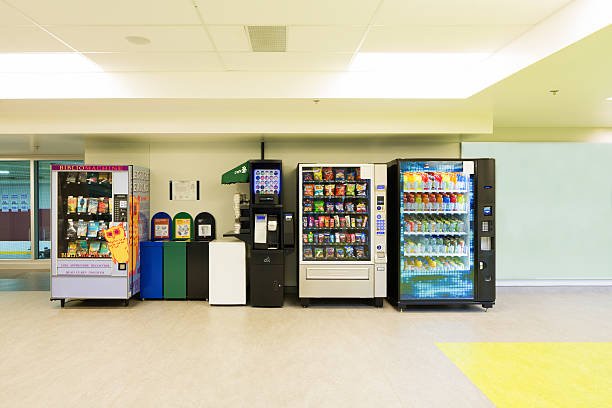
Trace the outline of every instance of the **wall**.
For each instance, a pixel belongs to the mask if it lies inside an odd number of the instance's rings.
[[[220,180],[222,174],[236,165],[250,159],[258,159],[260,155],[260,146],[257,140],[234,140],[229,137],[224,141],[209,141],[171,142],[172,136],[168,136],[168,142],[116,143],[90,142],[86,144],[85,163],[134,164],[149,167],[151,171],[151,212],[165,211],[173,215],[180,211],[186,211],[193,215],[203,211],[211,212],[216,217],[218,238],[225,232],[233,228],[232,196],[236,192],[248,193],[246,185],[221,185]],[[379,138],[353,137],[345,136],[332,140],[322,137],[297,137],[275,138],[265,144],[266,158],[283,160],[284,182],[285,187],[283,197],[287,211],[295,211],[296,166],[300,162],[361,163],[386,162],[399,157],[460,157],[459,143],[441,140],[437,142],[425,142],[419,139],[403,137]],[[169,201],[168,181],[173,180],[199,179],[201,183],[201,200],[196,202]],[[296,286],[296,254],[290,254],[287,261],[285,281],[286,286]]]
[[[496,159],[497,209],[496,219],[497,277],[501,280],[575,280],[612,279],[612,262],[609,255],[612,244],[612,182],[610,176],[610,165],[612,158],[612,144],[562,143],[462,143],[462,157],[492,157]]]

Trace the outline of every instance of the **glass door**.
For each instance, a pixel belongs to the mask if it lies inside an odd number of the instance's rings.
[[[370,196],[371,180],[361,177],[361,167],[319,166],[302,167],[301,173],[302,261],[336,261],[341,262],[370,260]]]
[[[30,195],[31,189],[30,166],[30,160],[20,160],[18,161],[0,161],[0,259],[31,259],[32,255],[31,236],[31,220]]]
[[[58,258],[107,258],[111,257],[103,231],[108,228],[112,219],[112,172],[77,172],[59,171],[58,176]]]
[[[423,162],[401,161],[400,166],[401,216],[400,235],[401,271],[400,300],[430,299],[470,299],[474,297],[474,291],[472,225],[472,174],[464,171],[463,162]]]

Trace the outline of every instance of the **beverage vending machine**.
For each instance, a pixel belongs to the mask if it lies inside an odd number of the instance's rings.
[[[495,302],[495,165],[493,159],[440,160],[436,159],[404,160],[399,159],[388,163],[389,198],[388,207],[390,220],[389,225],[389,251],[388,300],[400,310],[410,305],[427,304],[475,303],[489,309]]]
[[[369,298],[374,300],[376,306],[381,307],[386,294],[387,265],[386,208],[387,169],[385,164],[298,164],[299,247],[298,268],[298,286],[299,296],[302,306],[307,307],[313,298]]]
[[[139,242],[149,239],[149,170],[135,166],[99,165],[58,165],[52,165],[51,184],[52,254],[51,265],[51,300],[60,300],[63,307],[67,299],[122,299],[126,305],[131,297],[140,292],[140,271]]]

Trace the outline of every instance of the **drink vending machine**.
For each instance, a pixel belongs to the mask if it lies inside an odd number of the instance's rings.
[[[399,159],[388,163],[389,197],[388,210],[390,218],[389,229],[389,257],[388,296],[389,302],[401,310],[410,305],[473,303],[481,304],[485,308],[491,308],[495,302],[495,166],[493,159],[435,159],[405,160]]]

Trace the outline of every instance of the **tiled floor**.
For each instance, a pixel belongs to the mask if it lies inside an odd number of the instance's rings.
[[[6,270],[0,270],[0,291],[48,291],[50,287],[50,283],[49,272],[41,271],[16,270],[12,271]]]
[[[494,405],[438,347],[436,343],[476,342],[612,342],[612,287],[594,288],[499,288],[497,305],[486,314],[481,307],[457,308],[426,308],[400,313],[386,304],[383,309],[345,302],[301,308],[294,299],[287,300],[283,309],[259,309],[247,307],[210,307],[207,302],[185,301],[133,301],[127,309],[113,302],[70,303],[62,310],[58,302],[49,302],[49,292],[0,292],[0,406],[61,406],[65,407],[102,406],[309,407],[489,407]]]

